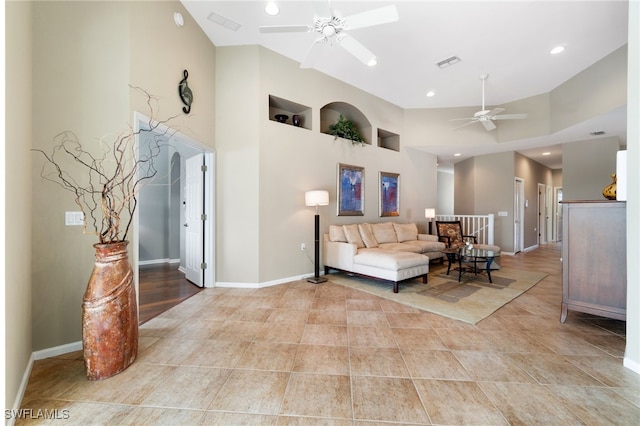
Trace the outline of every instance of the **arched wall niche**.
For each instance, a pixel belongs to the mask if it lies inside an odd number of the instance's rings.
[[[330,134],[328,129],[329,125],[334,124],[338,121],[340,115],[353,122],[367,144],[372,144],[372,125],[365,115],[357,108],[349,103],[341,102],[333,102],[328,104],[327,104],[320,109],[320,131],[326,134]]]

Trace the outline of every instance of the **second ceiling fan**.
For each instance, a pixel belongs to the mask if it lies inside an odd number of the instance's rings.
[[[488,132],[489,131],[496,129],[496,125],[492,122],[495,120],[524,119],[529,115],[525,113],[513,114],[500,114],[506,110],[503,108],[496,108],[489,110],[485,109],[485,81],[488,77],[488,74],[481,74],[480,78],[482,82],[482,110],[475,113],[473,117],[467,118],[452,119],[451,121],[467,120],[468,122],[451,130],[456,130],[478,122],[482,124]]]
[[[259,26],[260,33],[316,32],[322,35],[314,43],[301,64],[301,68],[309,68],[313,59],[313,49],[320,44],[330,44],[335,42],[366,65],[372,66],[377,63],[377,58],[373,53],[348,33],[349,30],[363,28],[397,21],[399,18],[395,5],[393,5],[359,13],[342,18],[335,11],[331,11],[331,16],[314,16],[313,25],[295,25]]]

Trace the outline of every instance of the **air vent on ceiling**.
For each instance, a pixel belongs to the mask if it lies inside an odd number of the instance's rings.
[[[461,61],[460,57],[455,56],[451,57],[441,61],[436,64],[439,68],[446,68],[457,63]]]
[[[209,20],[213,22],[223,26],[233,31],[237,31],[242,25],[214,12],[211,12],[208,17]]]
[[[605,134],[607,132],[603,131],[594,131],[589,133],[591,134],[589,135],[596,136],[600,136]]]

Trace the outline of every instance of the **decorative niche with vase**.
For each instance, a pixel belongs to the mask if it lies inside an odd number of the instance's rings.
[[[128,233],[131,227],[137,204],[136,197],[141,185],[153,178],[158,173],[153,162],[167,142],[163,135],[156,138],[149,138],[148,151],[139,154],[136,140],[140,134],[155,132],[161,124],[167,126],[170,120],[160,121],[155,117],[153,97],[141,88],[131,88],[143,96],[151,109],[148,128],[135,131],[128,127],[119,134],[101,139],[99,144],[101,152],[96,152],[95,145],[80,141],[73,131],[64,131],[54,137],[54,145],[49,153],[39,149],[33,149],[44,157],[41,175],[44,180],[52,181],[73,194],[73,199],[82,212],[83,232],[95,235],[98,241],[93,245],[95,252],[95,262],[84,294],[82,306],[82,331],[83,353],[86,375],[89,380],[103,380],[124,371],[135,361],[138,351],[138,311],[131,264],[128,259]]]
[[[312,119],[311,114],[311,108],[288,100],[271,95],[269,95],[269,120],[284,124],[306,129],[311,131],[311,123]]]

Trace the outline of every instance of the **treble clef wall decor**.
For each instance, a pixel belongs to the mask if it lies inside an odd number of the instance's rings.
[[[179,95],[182,101],[186,106],[182,108],[182,109],[185,114],[189,114],[191,109],[191,105],[193,101],[193,94],[187,83],[188,71],[185,69],[183,73],[184,78],[180,82],[178,87]]]

